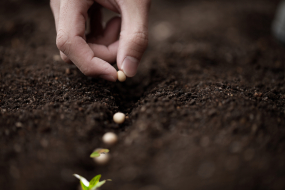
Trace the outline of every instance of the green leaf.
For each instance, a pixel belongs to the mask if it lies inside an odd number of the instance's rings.
[[[101,155],[99,154],[104,154],[109,152],[109,150],[107,149],[98,149],[94,151],[90,156],[91,158],[95,157],[99,157]]]
[[[93,158],[94,157],[99,157],[100,155],[100,153],[99,153],[96,151],[94,152],[89,156]]]
[[[108,180],[104,180],[102,181],[97,183],[94,187],[95,188],[89,189],[91,190],[95,190],[100,187],[104,184],[107,182],[105,181],[113,181],[110,179],[106,179]]]
[[[74,176],[80,180],[80,185],[81,183],[82,190],[95,190],[100,187],[107,181],[111,181],[110,179],[104,180],[100,182],[99,181],[101,177],[101,175],[100,174],[95,176],[89,183],[84,177],[83,177],[77,174],[74,174]]]
[[[99,175],[97,175],[90,181],[89,185],[89,189],[92,189],[99,181],[101,177],[100,173]]]
[[[102,181],[97,183],[93,188],[89,189],[90,190],[95,190],[103,185],[106,181],[104,180]]]
[[[83,190],[89,190],[89,188],[84,185],[82,181],[80,181],[80,182],[82,189]]]
[[[100,187],[104,184],[105,184],[106,180],[102,180],[104,181],[99,182],[95,185],[95,189],[94,190]],[[92,188],[92,190],[93,190],[93,189]]]
[[[74,176],[80,180],[80,183],[83,190],[89,190],[88,185],[89,187],[89,182],[83,177],[77,174],[74,174]]]

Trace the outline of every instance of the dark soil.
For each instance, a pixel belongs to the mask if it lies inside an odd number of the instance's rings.
[[[102,174],[102,179],[113,179],[100,189],[129,190],[146,190],[253,189],[285,189],[285,49],[275,41],[270,32],[270,28],[278,2],[274,0],[255,0],[177,1],[153,0],[150,23],[150,44],[142,62],[137,76],[122,83],[113,83],[86,77],[75,67],[64,63],[53,57],[58,54],[55,44],[54,21],[47,1],[0,0],[0,173],[0,189],[21,190],[48,190],[77,189],[79,182],[72,174],[77,173],[89,179],[98,174]],[[101,139],[102,135],[109,130],[119,134],[119,143],[110,149],[112,158],[107,166],[97,166],[89,156],[94,148],[105,147]],[[173,36],[157,42],[155,28],[159,22],[168,22],[173,28]],[[126,113],[128,117],[124,124],[118,125],[112,121],[112,115],[118,111]]]

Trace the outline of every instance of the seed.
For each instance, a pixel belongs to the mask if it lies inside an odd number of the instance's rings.
[[[104,165],[108,163],[110,159],[110,157],[109,153],[105,153],[107,154],[102,154],[98,157],[95,157],[93,158],[95,162],[99,165]]]
[[[124,72],[120,71],[118,71],[118,79],[120,82],[124,82],[126,79],[126,74],[125,76]]]
[[[125,114],[124,114],[120,112],[116,112],[118,113],[114,114],[113,118],[114,122],[119,123],[117,124],[122,124],[125,120]]]
[[[118,138],[116,134],[112,132],[107,132],[109,133],[105,133],[102,138],[104,143],[108,145],[113,145],[117,142]]]

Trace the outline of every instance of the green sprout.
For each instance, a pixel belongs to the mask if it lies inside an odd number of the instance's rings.
[[[90,156],[91,158],[98,157],[102,154],[105,154],[109,152],[109,150],[107,149],[98,149],[94,151]]]
[[[83,177],[77,174],[74,174],[74,176],[80,180],[80,185],[81,183],[82,190],[95,190],[100,187],[107,181],[111,181],[110,179],[101,181],[99,181],[101,177],[101,175],[100,174],[95,176],[90,182]]]

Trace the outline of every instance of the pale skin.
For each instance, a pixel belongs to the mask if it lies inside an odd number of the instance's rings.
[[[119,69],[124,72],[126,76],[131,77],[135,76],[140,61],[148,43],[148,14],[151,0],[51,0],[50,5],[55,19],[56,31],[57,33],[56,44],[60,52],[61,58],[66,62],[73,62],[86,76],[99,77],[111,81],[117,81],[117,70],[110,64],[116,62]],[[102,26],[102,18],[100,10],[101,6],[120,14],[122,17],[113,17],[106,25],[104,29]],[[90,34],[85,35],[85,24],[89,16],[90,20]]]

